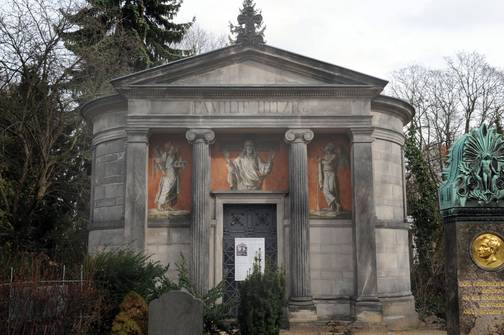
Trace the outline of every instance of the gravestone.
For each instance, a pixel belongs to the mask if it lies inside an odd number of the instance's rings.
[[[152,301],[149,305],[149,318],[148,331],[149,335],[201,335],[203,331],[203,304],[201,300],[193,297],[192,295],[184,291],[171,291],[164,294],[159,298]]]
[[[449,335],[458,334],[480,335],[487,334],[504,334],[504,138],[484,125],[459,138],[450,149],[448,169],[444,172],[445,181],[440,188],[440,207],[444,222],[445,264],[447,299],[447,327]]]

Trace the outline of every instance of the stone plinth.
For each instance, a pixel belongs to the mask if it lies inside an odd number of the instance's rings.
[[[444,220],[447,298],[447,326],[449,335],[459,334],[463,335],[500,334],[504,332],[504,266],[498,266],[500,257],[504,256],[504,245],[499,246],[491,245],[490,253],[496,253],[496,261],[488,258],[484,250],[488,246],[478,238],[481,234],[492,234],[504,238],[504,208],[456,208],[443,211]],[[481,263],[482,259],[485,263],[489,260],[487,266]]]

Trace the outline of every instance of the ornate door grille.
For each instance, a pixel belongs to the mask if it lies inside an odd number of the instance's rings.
[[[276,205],[264,204],[230,204],[224,206],[223,248],[223,276],[225,288],[224,300],[228,301],[231,299],[239,299],[238,284],[235,280],[235,238],[265,238],[265,254],[267,263],[277,266],[277,240]],[[236,317],[237,308],[229,313]]]

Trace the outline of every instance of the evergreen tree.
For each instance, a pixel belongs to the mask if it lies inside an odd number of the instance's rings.
[[[171,46],[181,41],[185,33],[190,27],[192,22],[177,24],[172,21],[180,8],[182,1],[178,0],[86,0],[86,6],[75,12],[68,12],[64,14],[68,21],[73,24],[73,29],[63,32],[64,45],[81,59],[80,66],[73,73],[73,89],[83,99],[90,98],[98,94],[107,92],[110,88],[108,81],[117,76],[147,68],[165,61],[172,61],[185,56],[185,51]]]
[[[252,272],[247,279],[239,284],[239,293],[240,299],[238,311],[238,319],[240,326],[240,334],[245,335],[259,334],[268,335],[274,335],[279,334],[282,315],[282,308],[284,304],[285,279],[283,273],[270,264],[266,264],[264,273],[261,272],[260,261],[257,257],[254,262]]]
[[[495,124],[496,130],[498,134],[504,135],[504,131],[502,121],[500,114],[497,114],[494,122]]]
[[[24,1],[14,0],[0,10],[0,53],[2,57],[0,96],[0,254],[5,255],[22,250],[42,252],[71,262],[81,258],[85,250],[85,237],[89,200],[89,142],[87,132],[73,100],[69,96],[66,86],[69,71],[74,65],[73,59],[67,57],[62,47],[61,36],[56,32],[65,30],[68,22],[45,0]]]
[[[231,34],[237,36],[234,38],[230,36],[230,44],[264,44],[264,31],[266,27],[263,24],[261,11],[255,9],[255,4],[253,0],[244,0],[240,13],[237,18],[238,25],[234,25],[229,23]]]

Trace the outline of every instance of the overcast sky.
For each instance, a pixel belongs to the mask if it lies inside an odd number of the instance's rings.
[[[418,64],[434,67],[442,66],[445,56],[452,56],[459,51],[476,51],[486,56],[489,64],[504,69],[504,0],[324,0],[255,0],[257,9],[262,10],[263,20],[266,25],[265,36],[267,44],[388,80],[392,71],[411,64]],[[220,35],[229,33],[228,22],[236,23],[236,17],[243,0],[184,0],[176,20],[180,22],[195,17],[199,25],[205,30]]]

